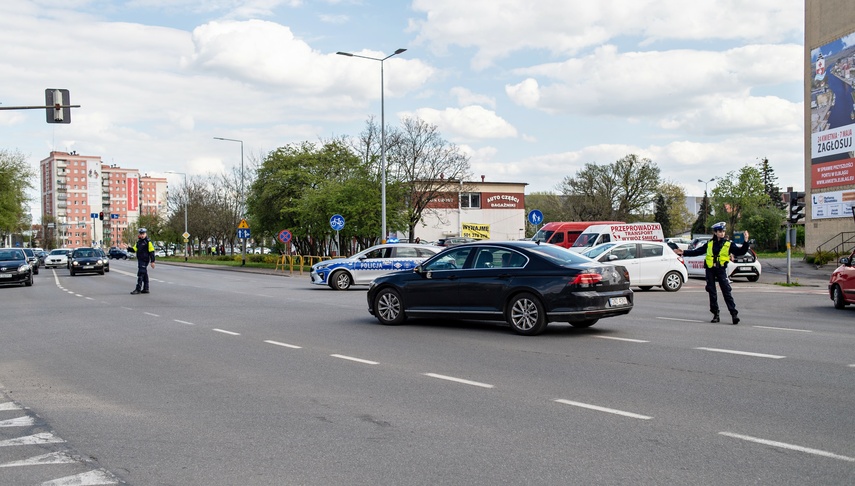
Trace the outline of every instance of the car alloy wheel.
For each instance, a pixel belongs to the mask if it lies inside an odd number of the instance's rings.
[[[842,309],[846,307],[847,304],[843,296],[842,290],[838,284],[833,287],[833,299],[834,307],[838,309]]]
[[[544,311],[542,305],[534,295],[527,293],[521,293],[512,298],[506,312],[506,319],[511,328],[517,333],[523,335],[536,335],[542,332],[545,328],[547,324]]]
[[[334,273],[331,277],[331,287],[336,290],[346,290],[351,286],[352,282],[352,278],[347,272],[343,271],[339,271]]]
[[[663,287],[666,291],[671,292],[678,291],[682,287],[683,283],[682,277],[679,273],[675,271],[671,271],[666,274],[663,281]]]
[[[386,288],[379,291],[375,299],[374,306],[375,314],[380,323],[386,325],[397,325],[402,323],[406,317],[403,311],[403,304],[397,291],[390,288]]]

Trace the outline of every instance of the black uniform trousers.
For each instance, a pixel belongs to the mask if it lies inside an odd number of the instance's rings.
[[[709,293],[710,310],[714,315],[719,315],[719,309],[716,286],[715,285],[717,281],[720,288],[728,310],[732,316],[736,316],[738,312],[731,292],[731,286],[727,276],[726,267],[720,266],[714,266],[714,268],[705,268],[706,285],[705,290]]]
[[[149,279],[147,271],[147,266],[149,262],[141,260],[138,260],[138,271],[137,278],[136,290],[149,290]]]

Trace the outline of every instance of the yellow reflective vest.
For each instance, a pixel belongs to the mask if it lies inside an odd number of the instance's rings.
[[[722,246],[718,256],[718,264],[723,267],[730,262],[730,257],[729,252],[731,241],[727,239]],[[714,240],[712,239],[707,242],[707,249],[705,261],[705,268],[714,268],[714,258],[713,252]]]

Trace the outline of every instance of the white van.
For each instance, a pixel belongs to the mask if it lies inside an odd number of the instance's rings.
[[[622,223],[620,224],[615,224],[593,225],[588,227],[576,240],[570,250],[579,252],[602,243],[617,241],[628,240],[655,241],[660,242],[664,242],[664,235],[660,223]]]

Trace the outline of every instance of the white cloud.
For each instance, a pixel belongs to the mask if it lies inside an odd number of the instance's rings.
[[[479,106],[468,106],[460,109],[454,108],[448,108],[441,110],[430,108],[421,108],[412,113],[400,113],[399,117],[414,116],[437,126],[445,137],[453,139],[464,139],[468,140],[477,139],[506,138],[518,136],[517,130],[505,120],[500,117],[493,111],[487,110]]]
[[[465,87],[455,86],[450,91],[451,95],[457,98],[459,106],[477,105],[489,107],[495,109],[496,105],[495,99],[489,96],[475,93]]]

